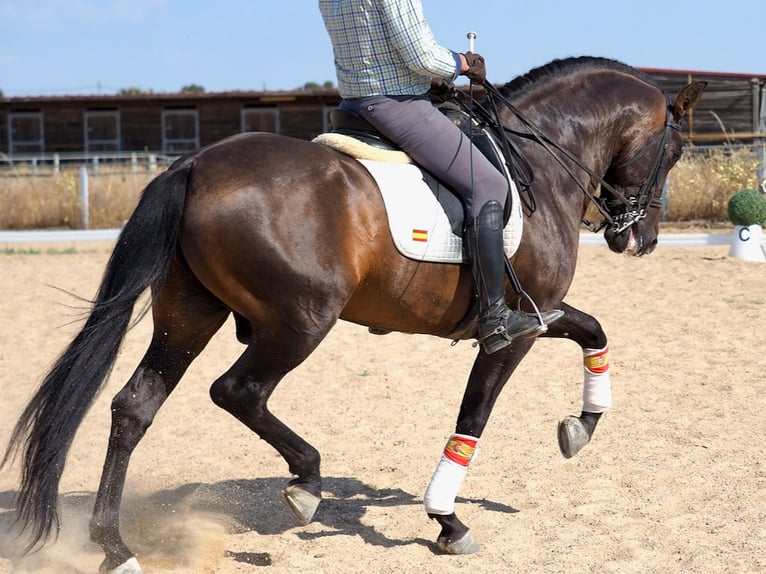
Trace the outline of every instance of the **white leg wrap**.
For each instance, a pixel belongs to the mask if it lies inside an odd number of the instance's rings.
[[[142,574],[143,572],[136,558],[134,556],[121,565],[114,569],[109,572],[109,574]]]
[[[612,393],[609,369],[608,346],[601,349],[583,349],[584,369],[583,412],[602,413],[612,407]]]
[[[424,504],[426,512],[430,514],[447,515],[453,513],[455,499],[465,477],[470,463],[475,454],[478,438],[467,435],[454,434],[449,439],[439,462],[430,482],[424,497]]]

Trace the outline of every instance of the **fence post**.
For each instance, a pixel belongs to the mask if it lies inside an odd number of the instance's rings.
[[[760,86],[761,93],[760,104],[759,130],[761,134],[766,133],[766,82],[762,82]],[[759,172],[759,179],[763,186],[766,181],[766,138],[761,137],[760,140],[760,154],[761,162]]]
[[[89,188],[87,167],[83,164],[80,168],[80,184],[81,206],[81,221],[83,229],[89,229]]]
[[[58,153],[55,153],[53,157],[53,164],[54,162],[53,171],[54,175],[58,176],[60,172],[60,157]]]

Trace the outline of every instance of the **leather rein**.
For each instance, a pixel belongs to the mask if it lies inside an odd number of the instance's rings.
[[[469,110],[493,130],[500,141],[509,169],[523,193],[522,200],[530,214],[537,209],[531,187],[534,177],[531,167],[509,135],[513,135],[534,141],[543,146],[575,182],[590,202],[596,207],[604,218],[598,225],[586,219],[582,221],[586,228],[595,233],[609,225],[617,235],[646,217],[648,208],[659,208],[663,205],[660,197],[655,197],[662,161],[672,129],[680,132],[680,124],[673,120],[672,105],[666,93],[667,109],[664,129],[633,156],[613,166],[613,171],[626,167],[643,157],[655,143],[658,147],[650,172],[641,184],[627,189],[638,189],[636,194],[626,195],[619,191],[591,169],[569,150],[554,141],[528,119],[493,86],[488,81],[484,86],[491,111],[472,99]],[[593,191],[583,186],[561,156],[562,155],[589,175],[591,179],[612,195],[610,199],[597,197],[594,192],[598,185],[592,185]],[[502,102],[520,121],[529,132],[518,132],[502,125],[499,118],[498,101]],[[611,212],[624,206],[625,211],[614,216]],[[521,165],[511,165],[513,156]],[[460,105],[466,110],[466,105],[459,101]]]

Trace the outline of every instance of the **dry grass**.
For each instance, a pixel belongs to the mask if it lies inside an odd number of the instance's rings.
[[[61,170],[57,175],[39,169],[37,176],[19,171],[12,175],[0,178],[0,204],[3,208],[0,212],[0,229],[82,228],[82,207],[79,168]],[[88,216],[90,228],[99,229],[119,228],[134,210],[141,192],[153,176],[144,171],[134,172],[127,168],[121,168],[108,174],[88,177],[89,205]]]
[[[712,224],[726,222],[726,208],[729,196],[742,189],[757,188],[758,156],[750,149],[720,148],[712,151],[698,152],[689,149],[670,174],[668,192],[668,209],[666,218],[667,222],[706,222]],[[82,228],[79,168],[64,169],[57,175],[39,170],[37,177],[20,170],[0,174],[0,229]],[[89,178],[89,228],[119,228],[134,210],[142,190],[155,174],[141,170],[134,172],[129,167],[119,168],[111,167],[109,174],[103,173]]]
[[[666,220],[674,222],[689,221],[700,221],[721,222],[727,220],[726,211],[728,200],[735,192],[745,189],[756,189],[758,185],[758,173],[759,161],[755,152],[747,148],[721,148],[700,153],[689,149],[670,173],[667,200],[668,208]]]

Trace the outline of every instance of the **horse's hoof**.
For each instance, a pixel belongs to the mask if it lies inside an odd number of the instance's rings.
[[[558,423],[558,441],[561,454],[566,458],[570,458],[577,454],[590,440],[590,436],[587,430],[578,417],[569,415]]]
[[[283,494],[290,509],[301,524],[306,525],[310,523],[314,515],[321,500],[321,498],[310,493],[301,487],[300,484],[286,486],[283,490]]]
[[[479,551],[478,545],[476,544],[470,531],[467,531],[459,540],[452,540],[446,537],[439,537],[437,540],[437,545],[439,549],[445,553],[453,555],[459,555],[472,554]]]
[[[107,574],[142,574],[143,572],[136,558],[133,557],[128,560],[116,568],[107,571]]]

